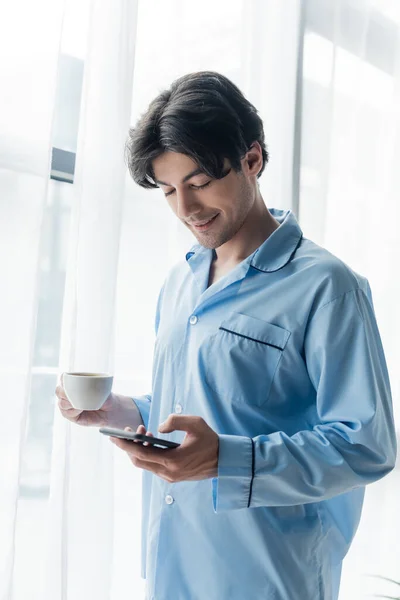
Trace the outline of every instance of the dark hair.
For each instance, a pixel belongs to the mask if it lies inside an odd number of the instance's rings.
[[[269,158],[264,139],[263,123],[256,108],[247,100],[237,86],[226,77],[216,72],[202,71],[187,74],[175,80],[169,89],[162,91],[150,104],[147,110],[140,118],[135,126],[129,129],[129,135],[125,147],[125,158],[131,175],[134,181],[143,188],[157,188],[151,161],[166,151],[172,151],[188,155],[209,176],[219,179],[224,175],[224,158],[228,158],[232,167],[236,172],[241,171],[241,161],[254,141],[258,141],[262,149],[263,165],[257,177],[260,177]]]

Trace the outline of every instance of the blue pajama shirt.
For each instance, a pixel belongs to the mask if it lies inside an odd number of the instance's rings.
[[[393,469],[396,456],[396,440],[389,378],[368,281],[331,253],[305,237],[291,210],[269,209],[280,225],[252,254],[208,288],[209,271],[215,251],[197,244],[169,271],[159,295],[155,320],[156,334],[153,363],[152,394],[133,398],[147,429],[157,435],[158,426],[172,413],[201,416],[219,436],[218,477],[203,480],[170,483],[143,469],[142,575],[146,580],[146,600],[337,600],[342,561],[358,527],[366,484],[379,480]],[[181,443],[186,433],[177,431],[159,436]]]

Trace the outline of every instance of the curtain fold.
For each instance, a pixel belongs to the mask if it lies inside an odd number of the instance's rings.
[[[33,4],[26,0],[17,0],[11,3],[2,3],[0,8],[0,275],[2,290],[0,297],[0,329],[1,333],[0,356],[1,416],[0,459],[0,600],[11,600],[19,484],[31,381],[31,371],[38,299],[39,259],[47,196],[49,166],[51,158],[51,135],[63,9],[63,0],[39,0]]]
[[[137,4],[130,0],[104,0],[91,3],[87,41],[74,187],[74,203],[72,208],[61,342],[60,371],[83,370],[97,372],[114,372],[114,344],[116,285],[125,179],[124,146],[130,118],[135,47]],[[97,430],[72,426],[62,418],[57,409],[55,415],[49,508],[48,551],[45,585],[45,600],[66,600],[109,599],[113,582],[114,538],[114,491],[113,458],[108,439],[100,435]]]
[[[267,168],[268,174],[260,179],[260,189],[267,206],[292,209],[297,217],[299,196],[298,185],[294,164],[296,138],[298,125],[296,108],[300,99],[297,74],[302,43],[303,26],[302,19],[303,4],[301,0],[291,0],[288,4],[284,2],[253,0],[243,12],[241,89],[245,92],[259,111],[264,123],[265,136],[270,155],[270,162]]]

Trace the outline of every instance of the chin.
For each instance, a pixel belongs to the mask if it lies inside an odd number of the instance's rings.
[[[232,236],[217,236],[219,237],[211,236],[210,237],[204,236],[196,236],[196,238],[200,244],[204,247],[208,249],[216,249],[218,248],[230,240]]]
[[[208,249],[215,249],[219,247],[219,244],[217,245],[210,240],[211,241],[206,241],[199,239],[198,238],[198,243],[204,247]]]

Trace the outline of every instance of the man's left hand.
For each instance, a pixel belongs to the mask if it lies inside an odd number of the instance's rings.
[[[210,428],[202,417],[196,416],[171,414],[159,427],[159,433],[170,433],[176,430],[187,432],[184,439],[179,448],[164,449],[150,445],[145,447],[140,443],[128,441],[117,438],[111,437],[112,442],[127,453],[132,463],[136,466],[150,471],[167,481],[172,482],[199,480],[216,477],[218,473],[218,460],[219,438],[216,432]],[[145,426],[141,425],[137,428],[137,433],[146,434]],[[133,431],[128,426],[125,431]],[[151,432],[146,433],[151,436]]]

